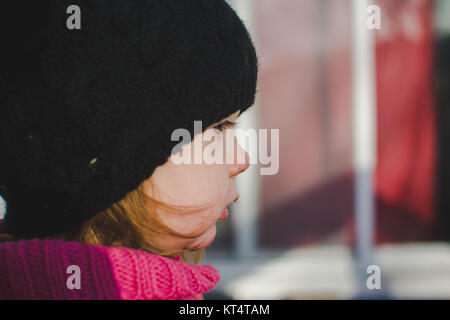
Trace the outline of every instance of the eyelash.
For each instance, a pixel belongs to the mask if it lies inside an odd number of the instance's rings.
[[[226,120],[213,128],[216,129],[220,131],[221,132],[223,132],[224,129],[229,129],[234,128],[237,124],[239,122],[234,122]]]

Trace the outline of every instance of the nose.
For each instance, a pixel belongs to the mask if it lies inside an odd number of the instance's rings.
[[[243,149],[236,139],[235,142],[237,146],[237,151],[234,157],[234,159],[233,163],[229,165],[229,173],[230,177],[233,177],[245,171],[249,168],[249,156],[247,152]]]

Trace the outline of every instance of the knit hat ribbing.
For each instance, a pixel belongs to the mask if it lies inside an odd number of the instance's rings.
[[[251,39],[241,20],[224,0],[126,0],[81,0],[76,3],[81,9],[82,30],[69,30],[66,26],[66,9],[74,1],[56,0],[42,0],[34,9],[34,17],[39,20],[20,20],[23,10],[7,10],[12,30],[17,27],[19,34],[7,42],[0,79],[0,193],[7,202],[5,225],[8,232],[18,238],[42,237],[73,229],[102,210],[121,199],[151,175],[156,167],[166,162],[171,150],[179,142],[171,141],[171,132],[178,128],[186,128],[194,135],[193,120],[202,120],[204,128],[241,109],[241,114],[254,103],[257,77],[257,56]]]

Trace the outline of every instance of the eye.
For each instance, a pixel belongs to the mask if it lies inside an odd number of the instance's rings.
[[[223,132],[223,130],[228,129],[234,128],[237,124],[237,122],[234,122],[232,121],[227,120],[215,126],[214,129],[218,130],[219,132]]]

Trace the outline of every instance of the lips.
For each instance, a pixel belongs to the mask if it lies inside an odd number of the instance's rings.
[[[227,204],[225,208],[223,210],[221,216],[217,219],[220,220],[226,220],[229,214],[228,207],[228,206],[232,204],[230,203],[236,202],[239,198],[241,196],[237,195],[234,200]]]
[[[228,216],[229,212],[228,213],[228,208],[224,208],[224,209],[221,215],[218,219],[219,220],[226,220]]]

